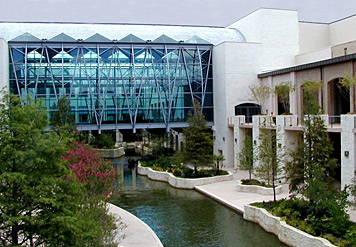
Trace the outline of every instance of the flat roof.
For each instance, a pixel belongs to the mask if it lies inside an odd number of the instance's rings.
[[[258,74],[258,78],[265,78],[270,76],[274,76],[288,73],[293,72],[316,68],[335,64],[347,62],[351,61],[356,59],[356,53],[352,54],[351,54],[339,57],[328,59],[310,63],[300,65],[272,71]]]

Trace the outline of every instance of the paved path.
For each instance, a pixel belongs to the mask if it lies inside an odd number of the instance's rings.
[[[109,211],[114,214],[120,216],[122,220],[122,222],[126,224],[126,228],[121,232],[126,236],[120,243],[119,247],[163,247],[162,243],[153,231],[148,225],[138,218],[132,214],[114,205],[109,204]]]
[[[252,193],[238,192],[236,188],[237,187],[236,180],[227,181],[211,184],[199,186],[196,186],[195,189],[209,197],[214,199],[229,207],[238,212],[243,213],[244,205],[256,202],[268,201],[273,200],[273,195],[263,195]],[[277,199],[288,197],[287,186],[283,184],[283,189],[281,194],[277,195]]]
[[[236,188],[236,180],[246,178],[248,178],[248,173],[243,171],[236,172],[232,169],[226,169],[234,173],[234,179],[230,181],[221,182],[212,184],[204,185],[195,187],[196,190],[213,199],[240,213],[243,213],[244,205],[256,202],[269,201],[273,200],[273,195],[262,195],[254,193],[239,192]],[[279,195],[277,195],[277,199],[285,198],[289,196],[289,190],[287,184],[282,184],[282,193]],[[356,209],[351,209],[347,212],[349,212],[351,221],[356,222]]]

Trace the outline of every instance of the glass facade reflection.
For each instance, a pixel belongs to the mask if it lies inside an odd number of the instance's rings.
[[[78,125],[96,125],[99,129],[106,124],[120,128],[120,124],[130,124],[134,130],[138,123],[164,123],[167,128],[173,123],[185,122],[192,107],[192,99],[198,99],[203,107],[203,111],[208,121],[213,121],[212,60],[212,45],[164,44],[143,44],[87,43],[83,42],[69,43],[52,43],[43,41],[30,43],[24,42],[9,42],[10,58],[10,90],[26,101],[27,94],[36,99],[41,98],[51,115],[56,111],[58,99],[64,95],[70,98],[72,111],[75,116],[75,120]]]

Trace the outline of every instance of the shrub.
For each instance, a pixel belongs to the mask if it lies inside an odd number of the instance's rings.
[[[153,170],[158,171],[165,171],[162,167],[155,165],[152,167]]]
[[[323,203],[324,208],[320,209],[320,213],[317,217],[315,214],[315,209],[311,209],[308,201],[298,198],[293,198],[288,200],[284,199],[276,202],[266,202],[253,204],[254,206],[266,209],[274,215],[280,217],[290,225],[310,234],[316,236],[320,236],[326,238],[338,246],[343,246],[347,247],[356,246],[356,225],[348,220],[346,213],[339,208],[343,206],[346,194],[341,194],[337,197],[327,197]]]
[[[242,179],[241,182],[243,185],[255,185],[260,186],[267,187],[269,188],[273,186],[269,185],[266,185],[265,182],[260,181],[255,179]]]
[[[173,169],[173,175],[177,177],[183,176],[182,175],[182,171],[179,169]]]
[[[93,139],[90,144],[95,148],[104,149],[111,149],[115,148],[115,142],[112,136],[108,134],[104,133],[102,133]]]
[[[62,159],[66,161],[68,165],[72,170],[80,182],[85,185],[89,193],[93,195],[108,194],[112,192],[114,182],[117,178],[115,171],[112,167],[109,162],[100,157],[96,150],[88,145],[76,142],[74,142],[72,149],[65,154]]]

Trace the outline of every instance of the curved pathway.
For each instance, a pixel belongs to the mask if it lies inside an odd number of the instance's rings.
[[[122,222],[126,225],[126,228],[121,232],[126,236],[120,243],[119,247],[163,247],[162,243],[157,236],[149,226],[141,220],[132,214],[112,204],[109,204],[109,212],[121,217]]]

